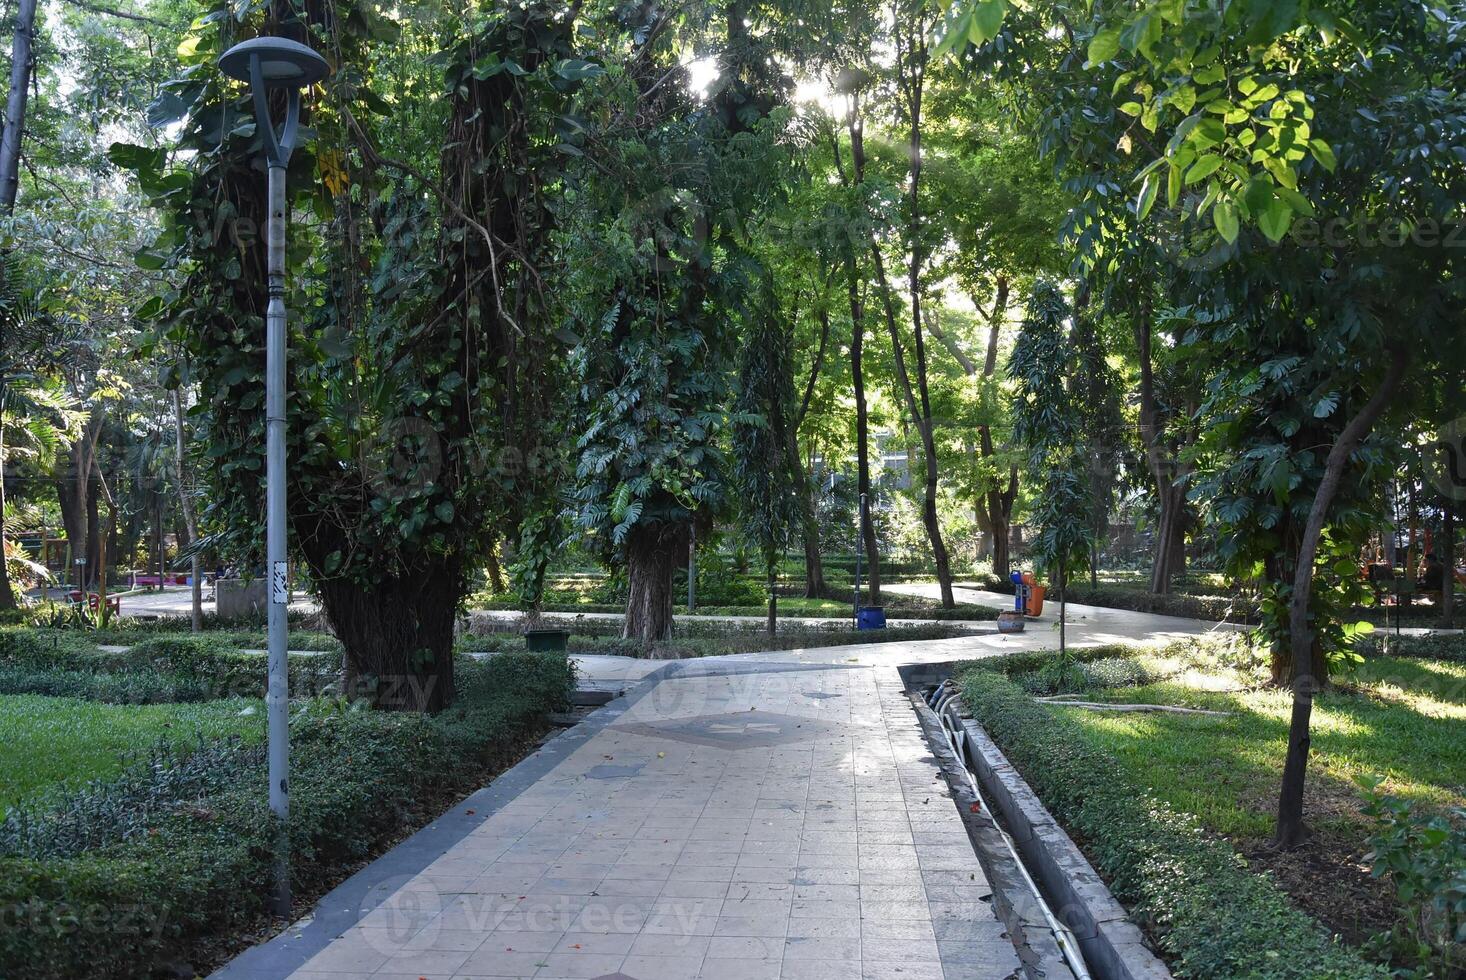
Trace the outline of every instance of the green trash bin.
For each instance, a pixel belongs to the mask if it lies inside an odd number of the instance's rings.
[[[533,629],[525,632],[527,650],[534,652],[564,652],[567,647],[568,638],[570,634],[568,630],[556,629]]]

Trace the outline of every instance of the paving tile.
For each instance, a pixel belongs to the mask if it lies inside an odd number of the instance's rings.
[[[942,962],[937,961],[918,962],[905,960],[884,962],[866,961],[861,962],[861,980],[943,980],[946,976]]]
[[[369,977],[583,980],[617,974],[643,980],[982,980],[1008,975],[1018,960],[991,908],[991,889],[891,668],[759,670],[753,660],[749,669],[708,675],[696,667],[661,682],[610,725],[595,732],[548,773],[410,880],[392,903],[370,913],[314,957],[296,980]]]
[[[713,937],[675,934],[657,934],[644,932],[635,937],[629,952],[636,955],[655,956],[705,956],[709,951]]]
[[[790,918],[787,936],[793,938],[855,938],[861,936],[861,922],[856,918]]]
[[[509,977],[520,978],[533,977],[542,967],[548,954],[540,952],[508,952],[481,948],[469,957],[459,969],[457,976],[468,977]]]
[[[781,960],[775,958],[763,959],[714,958],[708,957],[703,962],[699,976],[700,980],[780,980]]]
[[[703,962],[703,956],[662,956],[632,955],[627,957],[620,967],[620,972],[639,980],[695,980],[699,975]]]
[[[818,938],[796,937],[787,939],[784,954],[785,963],[794,960],[814,960],[822,962],[839,961],[858,961],[862,958],[860,939],[844,938]]]
[[[783,955],[785,939],[773,937],[752,937],[714,936],[709,939],[706,955],[713,958],[760,959],[777,959]]]

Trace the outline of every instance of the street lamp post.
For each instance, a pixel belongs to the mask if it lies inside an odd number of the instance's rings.
[[[257,131],[262,135],[268,173],[266,360],[266,427],[268,630],[268,665],[267,708],[269,805],[279,822],[272,911],[287,916],[291,906],[288,860],[288,737],[287,611],[289,595],[286,535],[285,443],[287,337],[284,286],[286,207],[286,168],[297,138],[302,89],[324,78],[330,69],[322,57],[304,44],[278,37],[258,37],[233,46],[219,58],[219,67],[227,76],[248,83],[253,95]],[[273,89],[284,89],[288,104],[282,131],[277,138],[267,99]]]

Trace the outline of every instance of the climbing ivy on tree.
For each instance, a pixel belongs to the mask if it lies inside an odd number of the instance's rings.
[[[562,356],[549,257],[552,192],[564,162],[580,152],[574,98],[602,72],[577,55],[575,14],[536,2],[449,15],[433,26],[456,40],[431,58],[441,78],[394,107],[373,90],[378,67],[390,78],[396,45],[424,43],[367,5],[324,11],[277,1],[267,9],[215,7],[180,49],[186,68],[158,99],[156,121],[182,120],[176,155],[131,145],[112,148],[163,214],[164,231],[138,262],[175,271],[177,284],[137,312],[152,324],[151,341],[187,351],[204,397],[193,415],[212,461],[210,515],[222,530],[210,544],[243,560],[259,553],[262,538],[263,442],[264,179],[256,121],[245,90],[220,76],[214,61],[225,45],[257,32],[310,38],[335,64],[336,74],[306,100],[316,139],[295,151],[289,172],[292,227],[287,255],[291,322],[287,445],[291,547],[303,560],[345,651],[352,686],[385,707],[437,710],[452,702],[453,622],[472,567],[496,536],[495,518],[540,517],[520,506],[552,480],[557,422],[551,379]],[[409,160],[389,156],[379,148],[399,125],[432,134]],[[529,553],[547,553],[537,530]]]

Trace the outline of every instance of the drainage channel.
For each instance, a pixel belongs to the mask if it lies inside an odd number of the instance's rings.
[[[941,665],[923,665],[902,671],[906,692],[961,815],[974,848],[993,889],[992,904],[1018,954],[1026,980],[1094,980],[1072,931],[1057,918],[1028,870],[1017,847],[989,805],[963,754],[965,733],[951,722],[943,711],[956,693],[944,683],[950,672]]]
[[[1170,971],[1088,861],[981,727],[960,715],[957,686],[950,680],[952,664],[912,667],[901,671],[906,690],[928,742],[968,823],[968,831],[986,871],[990,861],[996,907],[1007,923],[1028,977],[1063,977],[1083,980],[1173,980]],[[1002,883],[1003,905],[996,905]]]

